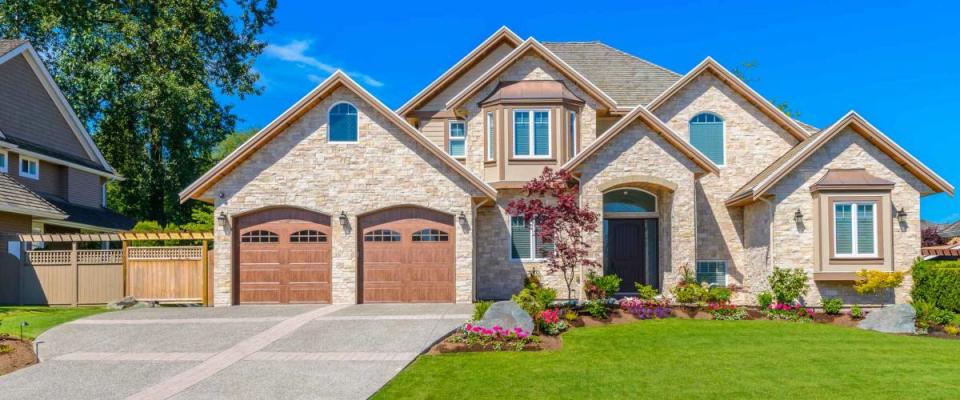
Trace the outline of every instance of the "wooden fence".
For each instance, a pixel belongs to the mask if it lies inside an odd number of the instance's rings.
[[[208,304],[212,297],[209,282],[211,274],[211,255],[205,242],[199,246],[129,247],[125,241],[123,249],[109,250],[78,250],[76,242],[72,243],[71,250],[36,250],[24,251],[19,259],[8,257],[0,263],[0,303],[30,305],[81,305],[104,304],[129,295],[143,301],[149,301]]]

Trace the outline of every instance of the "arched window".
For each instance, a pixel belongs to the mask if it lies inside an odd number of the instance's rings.
[[[290,235],[290,243],[308,243],[327,242],[327,236],[322,232],[314,230],[303,230],[294,233]]]
[[[329,133],[328,137],[330,142],[356,142],[358,139],[358,118],[357,109],[352,105],[348,103],[338,103],[331,108],[329,112]]]
[[[364,234],[364,242],[399,242],[401,238],[400,234],[396,231],[384,229],[377,229]]]
[[[657,211],[657,200],[654,195],[645,191],[630,188],[612,190],[603,195],[603,209],[604,213],[651,213]]]
[[[412,241],[417,242],[445,242],[449,240],[448,234],[443,231],[435,229],[424,229],[414,233],[412,236]]]
[[[724,126],[723,119],[716,115],[711,113],[699,113],[690,120],[690,143],[715,163],[719,165],[725,165],[725,149]]]
[[[241,235],[241,242],[246,243],[273,243],[278,242],[278,238],[277,234],[269,231],[261,230],[254,230]]]

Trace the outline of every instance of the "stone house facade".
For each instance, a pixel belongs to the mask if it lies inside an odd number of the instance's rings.
[[[537,270],[548,284],[566,293],[561,276],[544,270],[545,246],[537,240],[535,223],[508,214],[506,205],[523,195],[522,186],[546,167],[570,170],[578,179],[581,205],[601,215],[602,228],[588,235],[592,258],[602,265],[602,273],[622,276],[621,294],[633,293],[635,281],[668,292],[686,267],[705,283],[743,287],[735,301],[750,304],[775,266],[806,269],[813,288],[803,301],[815,305],[828,296],[863,304],[906,301],[909,285],[890,296],[860,297],[851,292],[854,273],[862,269],[906,270],[920,253],[920,197],[954,188],[853,111],[823,130],[790,118],[710,57],[683,76],[598,42],[540,42],[501,28],[396,111],[388,108],[342,72],[333,75],[180,194],[181,198],[208,201],[216,206],[215,304],[322,302],[460,302],[506,298],[520,290],[525,275]],[[578,287],[587,271],[576,271]]]

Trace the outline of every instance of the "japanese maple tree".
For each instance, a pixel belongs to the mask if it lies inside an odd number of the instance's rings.
[[[560,272],[567,287],[568,299],[573,299],[573,286],[577,269],[600,265],[588,257],[590,246],[584,235],[598,231],[598,214],[581,207],[578,203],[579,186],[571,173],[563,169],[555,171],[547,166],[541,175],[525,184],[522,191],[526,197],[511,201],[507,208],[508,213],[515,217],[522,216],[529,224],[532,220],[536,228],[535,232],[540,243],[551,243],[554,247],[546,254],[547,272],[552,273]]]
[[[946,242],[939,234],[937,227],[933,226],[926,228],[922,230],[921,234],[922,238],[922,246],[925,247],[942,245]]]

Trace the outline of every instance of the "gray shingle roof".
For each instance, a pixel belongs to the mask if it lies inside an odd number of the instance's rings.
[[[682,75],[624,52],[598,41],[592,42],[543,42],[547,48],[584,76],[623,107],[631,107],[641,104],[647,104],[677,81]]]
[[[18,47],[23,44],[28,42],[24,40],[14,40],[0,39],[0,56],[2,56],[8,52]]]
[[[67,202],[67,201],[54,196],[44,195],[45,199],[70,215],[64,221],[105,228],[123,230],[131,230],[137,222],[130,218],[103,207],[89,207]]]
[[[15,180],[6,173],[0,173],[0,207],[10,210],[15,210],[27,214],[37,213],[46,216],[57,216],[67,217],[64,212],[37,194]]]

